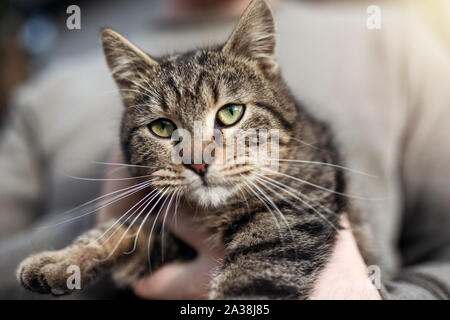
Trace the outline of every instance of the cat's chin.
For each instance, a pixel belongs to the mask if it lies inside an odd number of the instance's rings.
[[[192,201],[205,208],[210,207],[214,208],[225,204],[228,199],[233,195],[233,191],[229,187],[227,188],[223,186],[205,186],[203,185],[196,188],[188,193],[188,198]]]

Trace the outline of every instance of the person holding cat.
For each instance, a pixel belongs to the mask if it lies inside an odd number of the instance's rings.
[[[400,157],[392,150],[398,150],[398,143],[403,146],[402,152],[410,154],[409,148],[420,146],[429,148],[430,131],[422,129],[435,121],[447,121],[445,117],[422,117],[412,124],[400,127],[402,117],[391,109],[382,111],[381,106],[392,106],[393,101],[399,101],[398,91],[393,95],[378,95],[379,91],[393,93],[384,87],[395,88],[395,84],[381,81],[384,74],[379,74],[380,66],[390,66],[401,51],[391,42],[391,38],[382,34],[373,35],[374,43],[390,44],[390,54],[382,61],[365,47],[359,49],[357,56],[354,51],[340,52],[333,44],[334,32],[350,31],[337,22],[337,28],[323,29],[317,18],[322,17],[328,26],[334,21],[308,10],[302,14],[300,9],[296,19],[305,23],[312,23],[318,29],[298,28],[310,33],[321,32],[331,37],[319,37],[323,43],[316,44],[317,38],[309,38],[313,42],[309,47],[302,43],[302,50],[291,52],[299,62],[318,59],[318,52],[333,52],[332,56],[323,56],[322,69],[309,70],[306,64],[300,69],[290,69],[295,75],[289,73],[289,68],[285,69],[290,83],[302,100],[302,104],[317,118],[328,121],[341,150],[349,159],[350,167],[357,167],[382,177],[377,181],[356,180],[350,181],[350,190],[366,187],[365,191],[371,196],[380,194],[380,190],[390,194],[398,192],[402,184],[394,180],[398,162],[403,173],[405,196],[408,200],[413,193],[422,204],[420,214],[406,205],[411,211],[404,218],[405,226],[399,226],[399,196],[387,202],[365,202],[361,204],[363,211],[369,214],[370,225],[375,236],[373,243],[377,245],[381,252],[380,266],[384,276],[381,290],[383,298],[448,298],[448,259],[448,215],[445,210],[445,196],[428,202],[427,192],[414,193],[415,180],[419,173],[410,171],[418,164],[428,163],[428,158],[414,156]],[[168,222],[168,229],[199,252],[195,262],[173,263],[164,266],[152,275],[138,281],[134,287],[136,294],[148,298],[177,298],[202,297],[207,290],[208,276],[224,253],[222,248],[208,248],[204,243],[210,234],[201,232],[192,222],[190,213],[180,210],[180,229]],[[354,290],[368,280],[367,267],[361,257],[350,229],[346,228],[338,233],[334,249],[310,293],[308,298],[382,298],[373,287],[366,287],[362,290]],[[440,47],[418,27],[415,40],[430,44],[427,48],[432,48],[433,64],[422,73],[423,77],[409,79],[408,85],[415,89],[418,79],[433,81],[436,69],[449,77],[448,62]],[[442,89],[440,99],[429,99],[427,114],[435,115],[448,99],[446,91]],[[440,180],[429,173],[426,179],[420,179],[431,190],[443,190]],[[409,57],[416,67],[431,53],[416,49]],[[371,83],[359,83],[359,89],[335,80],[340,79],[355,80],[363,78],[371,74]],[[191,276],[200,276],[196,280],[201,284],[196,289],[181,280]],[[448,167],[435,160],[440,175],[448,172]],[[360,65],[360,69],[341,67],[337,61]],[[366,118],[374,106],[380,119],[375,120]],[[366,124],[358,130],[358,124],[353,121],[350,131],[349,126],[350,116]],[[281,61],[289,61],[289,52],[280,50]],[[355,28],[354,33],[366,40],[366,31]],[[341,226],[347,226],[345,213],[341,212]],[[393,243],[398,238],[402,239],[399,251]],[[447,126],[436,126],[436,135]],[[396,258],[400,251],[404,255],[400,263]],[[113,157],[123,163],[117,151]],[[300,39],[307,41],[308,37],[306,32]],[[403,29],[399,27],[397,35],[397,40]],[[444,152],[444,147],[432,152]],[[178,285],[186,284],[183,291]],[[325,45],[334,50],[324,50]],[[289,18],[289,12],[284,11],[285,16]],[[449,159],[444,153],[441,159]],[[399,74],[390,74],[394,79]],[[406,114],[415,114],[409,109]],[[441,223],[427,223],[433,220]],[[360,136],[355,136],[354,132],[359,132]],[[380,161],[386,157],[390,161]],[[405,130],[412,134],[404,135]],[[392,72],[399,70],[387,68]]]

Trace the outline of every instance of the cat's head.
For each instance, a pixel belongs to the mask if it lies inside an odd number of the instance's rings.
[[[271,155],[275,146],[271,143],[277,139],[281,145],[297,130],[297,109],[288,89],[281,79],[275,55],[275,29],[271,9],[264,0],[253,0],[243,14],[236,28],[224,45],[161,58],[155,58],[143,52],[115,31],[108,29],[102,30],[102,43],[107,62],[122,95],[125,107],[121,136],[124,154],[128,163],[134,166],[133,174],[151,176],[154,187],[167,194],[179,193],[200,205],[216,207],[223,204],[230,198],[239,196],[240,189],[250,187],[252,178],[256,177],[261,167],[268,164],[263,161],[249,161],[249,150],[241,153],[235,149],[233,156],[228,146],[219,158],[213,151],[213,158],[206,162],[201,153],[210,146],[212,141],[219,143],[218,137],[212,138],[212,130],[223,134],[222,145],[231,141],[233,137],[256,131],[256,140],[247,139],[245,145],[249,149],[267,145]],[[189,133],[191,137],[182,136],[183,142],[192,141],[191,151],[179,151],[180,143],[170,138],[176,129]],[[203,141],[194,135],[200,127],[203,132]],[[264,140],[258,133],[267,130],[269,138]],[[174,161],[174,153],[183,156],[183,161]],[[188,157],[194,165],[185,160],[187,152],[194,157]],[[200,149],[200,160],[193,154]],[[280,156],[289,151],[281,149]],[[277,135],[276,139],[272,137],[272,133]]]

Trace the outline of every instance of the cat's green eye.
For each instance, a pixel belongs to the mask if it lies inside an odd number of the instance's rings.
[[[149,124],[148,126],[152,133],[159,137],[165,138],[169,138],[172,134],[176,127],[174,123],[170,120],[161,118],[154,121]]]
[[[230,126],[235,124],[242,118],[244,111],[244,105],[231,104],[227,105],[226,105],[219,110],[217,114],[217,121],[223,126]]]

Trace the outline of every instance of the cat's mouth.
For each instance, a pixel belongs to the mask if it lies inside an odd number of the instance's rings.
[[[229,199],[235,192],[235,186],[231,185],[224,180],[226,179],[214,179],[216,178],[209,175],[206,175],[197,177],[196,181],[192,183],[186,195],[190,200],[194,202],[203,207],[217,207],[225,204]]]
[[[216,208],[217,207],[222,206],[227,203],[232,196],[239,192],[239,187],[237,184],[236,178],[232,179],[228,173],[224,173],[224,170],[218,169],[213,165],[211,166],[207,166],[203,172],[196,170],[192,170],[192,168],[188,167],[189,170],[184,171],[185,176],[190,182],[185,194],[188,199],[198,205],[204,207]]]
[[[195,187],[188,193],[188,197],[203,207],[217,207],[222,205],[231,197],[233,193],[230,189],[225,186],[219,184],[206,182],[208,183],[202,183]]]

